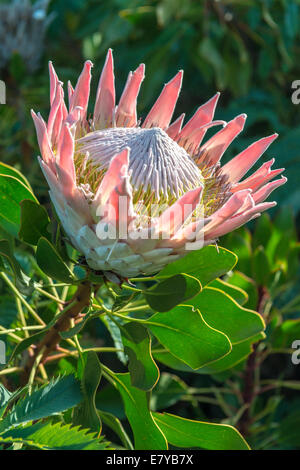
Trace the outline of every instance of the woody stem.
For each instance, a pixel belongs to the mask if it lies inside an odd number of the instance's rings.
[[[56,322],[46,333],[44,337],[34,350],[34,354],[30,357],[24,368],[24,372],[22,378],[22,384],[26,384],[30,376],[32,381],[31,371],[38,357],[40,364],[44,363],[51,352],[57,349],[57,347],[62,339],[59,333],[66,331],[71,327],[72,321],[77,318],[85,307],[89,306],[92,289],[90,282],[84,282],[78,286],[77,290],[72,299],[68,302],[69,308],[60,316]]]

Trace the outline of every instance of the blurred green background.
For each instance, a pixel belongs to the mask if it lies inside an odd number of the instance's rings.
[[[292,82],[300,78],[299,44],[300,0],[205,0],[50,0],[48,8],[51,22],[46,29],[45,37],[36,42],[37,53],[43,52],[37,68],[32,73],[28,59],[26,64],[19,50],[14,50],[8,62],[0,70],[0,78],[7,83],[7,106],[0,106],[0,145],[2,161],[19,166],[29,178],[34,187],[44,185],[39,170],[35,163],[38,152],[35,135],[29,112],[31,108],[40,110],[46,118],[49,100],[47,61],[52,60],[62,81],[66,84],[69,78],[74,85],[85,60],[90,59],[94,62],[92,92],[93,98],[107,49],[111,47],[114,51],[117,95],[121,93],[129,70],[134,70],[140,62],[146,63],[146,78],[143,84],[138,105],[139,116],[144,117],[165,83],[181,68],[185,71],[182,91],[174,117],[185,112],[188,119],[198,106],[207,100],[218,90],[222,92],[215,118],[229,120],[239,113],[247,113],[248,118],[244,132],[238,137],[224,157],[225,161],[257,138],[276,132],[281,134],[263,158],[277,157],[276,167],[285,167],[290,182],[276,192],[276,198],[280,204],[288,204],[298,211],[300,207],[300,191],[298,183],[300,168],[300,137],[299,114],[300,107],[291,102]]]

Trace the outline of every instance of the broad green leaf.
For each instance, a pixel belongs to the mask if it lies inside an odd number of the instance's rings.
[[[224,371],[228,370],[236,366],[240,363],[246,359],[253,350],[252,344],[263,339],[266,337],[264,333],[259,333],[258,335],[240,343],[233,345],[231,353],[227,356],[197,371],[201,374],[217,374]]]
[[[156,422],[164,433],[169,443],[177,447],[184,448],[197,448],[211,450],[249,450],[250,447],[242,436],[234,427],[223,424],[217,424],[198,421],[187,419],[167,413],[162,414],[155,412],[153,415]]]
[[[147,329],[139,323],[131,322],[123,326],[121,330],[125,354],[129,357],[128,371],[130,372],[131,384],[139,389],[147,391],[153,389],[159,378],[159,370],[151,354],[151,338]]]
[[[26,178],[20,171],[13,167],[2,162],[0,162],[0,174],[5,175],[12,176],[19,180],[24,184],[32,191],[29,181]]]
[[[184,274],[177,274],[161,281],[157,284],[145,291],[144,292],[145,297],[150,307],[155,311],[164,312],[170,310],[177,305],[186,301],[198,294],[202,288],[200,281],[196,278],[190,275]]]
[[[101,320],[105,325],[109,332],[114,343],[114,345],[117,349],[117,355],[120,361],[125,365],[127,365],[128,359],[123,350],[123,344],[120,330],[122,326],[125,322],[122,319],[115,317],[114,318],[115,321],[113,321],[107,316],[100,316]],[[118,324],[120,324],[120,327],[118,327]]]
[[[35,197],[31,190],[21,181],[15,177],[10,175],[0,174],[0,225],[10,234],[17,237],[19,232],[20,226],[21,211],[20,204],[21,200],[28,199],[37,202]]]
[[[21,222],[19,234],[19,238],[27,243],[34,245],[37,245],[40,238],[42,237],[49,238],[49,234],[47,228],[50,222],[46,209],[42,206],[34,201],[30,200],[23,200],[20,205],[21,207]]]
[[[4,442],[20,442],[27,446],[45,450],[104,450],[108,449],[109,443],[96,438],[94,434],[87,433],[87,430],[82,430],[77,427],[72,427],[68,424],[64,425],[57,423],[46,422],[27,425],[26,427],[13,429],[0,436],[0,443],[2,438]]]
[[[156,313],[146,321],[151,331],[164,346],[175,356],[179,358],[188,365],[194,369],[198,368],[223,357],[231,351],[231,344],[227,336],[223,333],[214,329],[207,324],[198,310],[194,310],[191,306],[182,305],[177,307],[166,313]]]
[[[96,393],[101,379],[102,371],[100,363],[97,354],[93,351],[83,354],[85,365],[81,379],[81,389],[83,397],[83,402],[78,405],[74,410],[73,415],[73,424],[82,426],[83,428],[88,429],[100,435],[102,426],[100,417],[95,404]]]
[[[114,376],[116,385],[120,393],[124,403],[126,414],[134,435],[134,450],[165,450],[168,448],[165,436],[155,422],[149,410],[148,396],[146,392],[139,390],[131,385],[129,372],[124,374],[115,374]]]
[[[247,308],[255,310],[257,307],[258,299],[258,295],[257,288],[255,282],[244,274],[236,270],[227,278],[227,282],[234,286],[238,287],[247,292],[248,296],[248,300],[245,305]]]
[[[213,328],[226,334],[232,344],[238,343],[252,337],[263,330],[265,326],[263,319],[259,314],[251,310],[246,309],[233,300],[229,295],[213,287],[208,286],[203,289],[201,293],[189,302],[195,309],[199,309],[206,323]]]
[[[81,401],[82,397],[80,389],[80,383],[71,375],[54,379],[47,385],[35,390],[33,393],[18,401],[5,417],[0,423],[0,433],[7,431],[7,430],[20,424],[50,416],[66,410],[76,405]]]
[[[144,295],[148,303],[153,310],[161,312],[165,312],[171,309],[175,306],[182,302],[184,298],[187,285],[185,279],[181,274],[177,274],[162,281],[156,284],[150,288],[144,291]]]
[[[42,271],[50,277],[62,282],[68,283],[72,283],[74,277],[72,273],[59,254],[54,246],[45,238],[41,237],[38,243],[37,247],[36,256],[37,262]]]
[[[30,279],[21,269],[20,265],[15,257],[11,246],[7,240],[0,240],[0,260],[2,256],[7,262],[10,266],[13,273],[15,284],[19,291],[25,295],[31,294],[33,290],[33,286],[30,283]],[[4,268],[0,266],[0,272]]]
[[[221,247],[216,248],[215,246],[210,245],[200,250],[191,252],[185,257],[167,265],[156,277],[157,279],[161,279],[172,276],[172,275],[184,273],[195,277],[200,281],[202,286],[205,285],[214,279],[223,275],[232,269],[235,265],[237,261],[237,258],[235,254]]]
[[[122,443],[125,447],[126,448],[130,450],[134,450],[131,442],[121,422],[117,417],[110,413],[102,411],[99,411],[100,417],[103,423],[104,424],[114,431],[115,433],[120,439]]]
[[[209,283],[209,287],[214,287],[226,293],[238,303],[241,305],[243,305],[247,302],[249,297],[246,291],[237,286],[229,284],[229,283],[224,281],[220,279],[216,279]]]
[[[202,290],[202,286],[200,282],[196,277],[183,273],[182,275],[184,276],[186,283],[186,287],[185,294],[183,299],[183,303],[184,303],[188,300],[196,296]]]
[[[172,354],[167,350],[157,352],[153,349],[153,355],[155,359],[173,369],[187,372],[191,372],[201,374],[216,374],[232,368],[245,359],[252,351],[252,344],[260,340],[265,338],[264,333],[260,333],[255,337],[240,343],[233,345],[230,354],[216,361],[197,369],[193,369]]]

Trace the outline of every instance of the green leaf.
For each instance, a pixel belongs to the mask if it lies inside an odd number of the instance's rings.
[[[37,248],[36,255],[37,263],[44,273],[53,278],[59,281],[67,283],[71,283],[74,281],[74,277],[72,273],[68,267],[65,263],[60,255],[52,244],[45,238],[41,237],[38,243]]]
[[[128,360],[127,356],[124,353],[123,348],[123,344],[120,329],[124,323],[122,319],[115,317],[114,318],[115,321],[113,321],[107,316],[101,316],[101,320],[105,325],[109,332],[114,343],[114,347],[118,349],[117,354],[118,357],[121,362],[125,365],[127,364]],[[120,324],[120,326],[117,325]]]
[[[181,274],[177,274],[162,281],[150,288],[146,291],[144,291],[144,295],[149,305],[153,310],[161,312],[165,312],[171,309],[175,306],[182,302],[184,298],[187,285],[185,279]]]
[[[144,291],[144,295],[150,307],[155,311],[164,312],[170,310],[177,305],[186,301],[192,298],[200,292],[202,287],[200,281],[192,276],[184,273],[182,274],[177,274],[163,280],[150,288],[146,291]]]
[[[14,255],[10,243],[6,240],[0,240],[0,257],[4,258],[10,266],[13,273],[15,284],[19,291],[25,295],[31,294],[33,290],[33,286],[30,283],[30,278],[24,274],[21,269],[20,265]],[[0,265],[0,271],[4,269],[4,265],[2,268]]]
[[[25,242],[33,245],[37,245],[40,238],[41,237],[49,238],[49,234],[47,228],[50,222],[46,209],[42,206],[34,201],[30,200],[23,200],[20,205],[21,207],[21,222],[19,234],[20,239]]]
[[[5,174],[0,174],[0,225],[10,234],[17,237],[19,232],[21,212],[20,203],[22,200],[27,199],[37,202],[35,197],[31,190],[21,181],[15,177]]]
[[[264,330],[265,326],[263,319],[259,314],[254,311],[246,309],[233,300],[229,295],[214,287],[207,286],[203,290],[197,297],[193,298],[190,302],[195,309],[199,309],[206,323],[213,328],[224,333],[230,340],[232,344],[241,342],[251,337]]]
[[[212,328],[207,324],[198,310],[195,311],[191,306],[182,305],[175,308],[167,313],[158,313],[149,318],[146,323],[148,324],[151,331],[164,346],[175,356],[179,358],[188,365],[194,369],[196,369],[227,355],[231,350],[231,343],[225,334]]]
[[[191,368],[186,364],[166,350],[157,352],[153,349],[153,354],[155,359],[173,369],[187,372],[191,372],[199,374],[216,374],[232,368],[245,359],[252,351],[252,344],[255,342],[265,338],[264,333],[260,333],[255,337],[240,343],[233,345],[230,353],[224,357],[200,368],[195,370]]]
[[[101,411],[99,411],[100,417],[103,423],[104,424],[114,431],[115,433],[120,439],[122,443],[125,447],[126,448],[130,450],[134,450],[131,442],[120,420],[112,414],[107,412]]]
[[[148,396],[145,392],[131,386],[129,373],[124,374],[114,374],[115,383],[124,403],[126,414],[134,435],[134,450],[167,450],[167,442],[164,435],[155,422],[149,410]]]
[[[186,288],[184,297],[182,303],[184,303],[188,300],[196,296],[202,290],[202,286],[200,282],[196,277],[183,273],[182,275],[184,276],[186,283]]]
[[[226,293],[238,303],[241,305],[243,305],[248,301],[249,297],[246,291],[237,286],[229,284],[229,283],[224,281],[220,279],[216,279],[209,283],[209,287],[214,287]]]
[[[5,412],[8,405],[11,405],[13,401],[14,401],[18,398],[26,391],[27,391],[28,387],[27,385],[13,392],[9,392],[0,382],[0,418],[3,418],[2,417]]]
[[[21,172],[13,167],[2,162],[0,162],[0,174],[5,175],[12,176],[19,180],[24,184],[32,191],[29,181],[26,178]]]
[[[253,350],[252,344],[263,339],[266,337],[264,333],[260,333],[253,337],[240,343],[233,345],[231,353],[227,356],[197,371],[201,374],[217,374],[227,370],[231,369],[239,364],[248,357]]]
[[[19,442],[23,443],[27,446],[45,450],[107,450],[109,444],[96,438],[94,434],[89,433],[85,430],[78,429],[78,427],[72,427],[69,424],[65,425],[58,423],[53,424],[49,422],[45,423],[39,423],[27,425],[26,427],[13,429],[0,436],[0,443],[3,438],[3,442]]]
[[[258,295],[257,288],[255,282],[244,274],[236,270],[227,278],[227,282],[234,286],[238,287],[247,292],[248,296],[248,300],[245,305],[247,308],[255,310],[257,306],[258,299]]]
[[[235,254],[221,247],[216,248],[215,246],[210,245],[200,250],[191,252],[185,257],[167,265],[156,277],[158,279],[162,279],[176,274],[180,274],[184,273],[192,276],[196,278],[200,281],[202,286],[204,286],[214,279],[223,275],[232,269],[237,262],[237,258]]]
[[[54,379],[47,385],[35,390],[33,393],[18,401],[15,406],[14,406],[0,423],[0,434],[7,430],[20,424],[50,416],[66,410],[78,404],[82,399],[79,382],[71,375]]]
[[[153,389],[159,378],[159,370],[151,354],[151,338],[147,329],[139,323],[131,322],[124,325],[121,330],[125,354],[129,357],[128,371],[130,372],[131,384],[139,389],[147,391]]]
[[[238,431],[234,427],[223,424],[215,424],[187,419],[167,413],[160,413],[154,412],[153,414],[155,421],[163,431],[169,443],[177,447],[184,448],[197,448],[211,450],[249,450],[250,448],[247,443]]]
[[[81,389],[84,400],[75,409],[73,415],[73,424],[80,425],[84,428],[86,428],[100,435],[102,425],[99,414],[96,408],[95,399],[97,390],[101,379],[102,372],[101,365],[97,355],[94,351],[90,351],[83,354],[85,365],[82,378],[81,379]]]

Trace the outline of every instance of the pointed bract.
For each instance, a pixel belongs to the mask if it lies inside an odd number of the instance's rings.
[[[183,72],[181,69],[176,75],[176,76],[165,85],[160,95],[147,116],[146,117],[142,127],[146,128],[157,127],[164,129],[168,127],[172,117],[175,107],[181,88],[182,82]]]
[[[115,105],[115,94],[114,73],[114,69],[112,51],[113,50],[109,49],[106,58],[105,62],[99,82],[97,92],[95,105],[94,110],[94,116],[95,128],[98,129],[106,128],[110,126],[112,122],[113,112]]]
[[[145,69],[145,65],[141,64],[134,73],[130,72],[123,92],[118,105],[116,113],[116,124],[119,128],[120,126],[127,127],[131,127],[137,125],[137,113],[136,111],[137,99],[142,81],[144,80],[145,75],[144,73]]]

